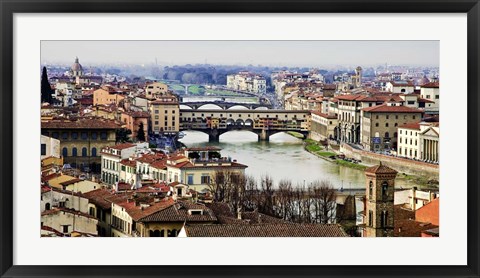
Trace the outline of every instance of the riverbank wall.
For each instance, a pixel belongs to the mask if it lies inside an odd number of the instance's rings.
[[[341,144],[340,151],[347,157],[356,159],[361,160],[363,164],[372,165],[376,165],[380,163],[396,170],[400,173],[425,177],[430,179],[439,180],[439,165],[436,165],[419,161],[412,160],[391,156],[369,152],[353,148],[349,145],[345,144]]]

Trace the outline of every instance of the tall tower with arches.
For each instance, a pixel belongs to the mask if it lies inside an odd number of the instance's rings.
[[[365,169],[366,181],[365,216],[365,225],[364,236],[371,237],[392,237],[394,233],[394,189],[397,172],[398,171],[381,164]]]

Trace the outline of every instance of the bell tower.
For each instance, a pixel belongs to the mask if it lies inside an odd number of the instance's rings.
[[[364,236],[369,237],[393,237],[394,231],[394,189],[397,172],[398,171],[381,164],[365,169],[366,181],[365,215],[365,225]]]

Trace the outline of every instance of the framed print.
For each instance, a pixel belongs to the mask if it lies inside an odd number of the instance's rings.
[[[478,86],[478,1],[376,2],[343,1],[332,3],[321,1],[231,1],[63,2],[2,1],[2,83],[1,203],[1,277],[99,276],[168,277],[219,276],[259,277],[280,276],[311,276],[346,277],[380,275],[390,277],[423,276],[478,277],[477,126]]]

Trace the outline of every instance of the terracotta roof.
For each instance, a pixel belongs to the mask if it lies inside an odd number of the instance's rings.
[[[431,100],[420,98],[418,98],[418,102],[430,103],[434,103],[436,102]]]
[[[118,144],[113,146],[109,146],[109,148],[119,150],[121,150],[134,147],[137,145],[130,143],[121,143],[123,144]]]
[[[68,180],[60,183],[60,185],[65,186],[66,186],[77,183],[83,181],[82,179],[76,178],[74,179]]]
[[[68,120],[64,119],[60,120],[53,120],[41,122],[41,128],[44,129],[115,129],[120,128],[119,124],[112,120],[105,119],[101,118],[80,118],[76,120]]]
[[[337,119],[337,116],[335,115],[331,115],[319,112],[320,111],[314,111],[316,110],[312,111],[311,112],[311,113],[322,117],[324,118],[331,119]]]
[[[95,189],[97,190],[90,191],[86,193],[84,193],[84,197],[90,200],[89,201],[89,202],[95,204],[95,205],[100,207],[105,210],[111,209],[111,205],[112,201],[109,201],[108,198],[114,196],[114,195],[110,190],[104,189]]]
[[[120,164],[131,167],[136,167],[136,162],[137,161],[128,159],[124,159],[120,161]]]
[[[379,174],[394,174],[398,173],[397,171],[387,166],[380,164],[365,169],[365,172]]]
[[[41,230],[47,231],[51,232],[60,237],[63,237],[64,235],[64,234],[57,230],[49,226],[44,226],[46,225],[42,226],[41,225]]]
[[[416,130],[420,130],[420,124],[418,123],[407,123],[409,124],[402,125],[397,128],[413,129]]]
[[[420,87],[427,88],[439,88],[439,82],[430,82],[428,83],[424,84]]]
[[[412,219],[404,219],[402,220],[395,220],[394,225],[394,236],[397,237],[420,237],[422,232],[425,231],[436,228],[438,228],[439,227],[430,223],[427,223],[416,221]]]
[[[190,222],[213,222],[217,220],[212,210],[211,210],[204,205],[199,204],[195,204],[188,202],[184,202],[180,201],[164,209],[156,212],[139,220],[139,222]],[[188,210],[202,210],[204,214],[190,214]]]
[[[386,113],[384,112],[391,113],[424,113],[421,110],[405,106],[389,106],[385,104],[381,104],[383,105],[379,105],[365,108],[361,109],[366,112],[381,113]]]
[[[188,237],[347,237],[347,235],[339,224],[282,224],[276,223],[274,224],[254,224],[248,225],[226,224],[215,224],[193,225],[185,225],[185,230]]]
[[[122,206],[130,216],[133,220],[138,222],[139,220],[157,212],[165,209],[173,205],[174,201],[171,197],[167,199],[163,199],[157,202],[151,202],[148,207],[143,207],[140,205],[136,206],[134,201],[130,201],[130,202],[126,200],[121,203],[117,203],[117,205]]]

